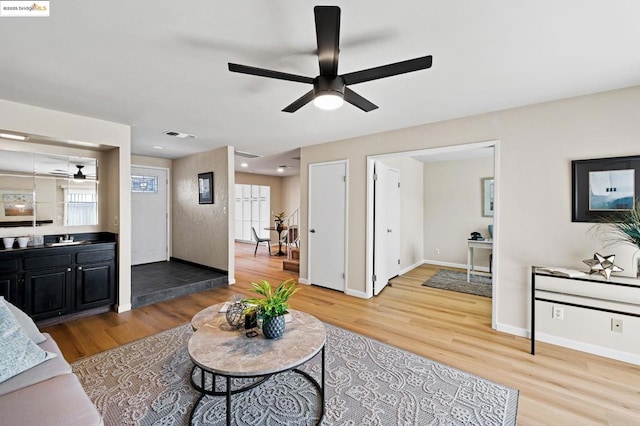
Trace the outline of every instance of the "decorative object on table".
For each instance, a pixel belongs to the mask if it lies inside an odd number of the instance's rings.
[[[242,300],[233,302],[227,307],[226,314],[226,319],[229,324],[230,325],[235,328],[239,328],[243,326],[245,321],[244,316],[244,312],[246,308],[246,304]]]
[[[207,172],[198,174],[198,184],[199,204],[214,204],[213,172]]]
[[[640,156],[623,157],[583,160],[572,160],[572,222],[602,222],[602,220],[611,221],[607,218],[613,214],[633,209],[635,200],[640,197]]]
[[[603,218],[601,223],[596,225],[597,231],[604,241],[606,247],[610,247],[616,244],[625,244],[633,246],[637,249],[634,255],[634,261],[633,265],[636,269],[636,277],[640,279],[640,200],[636,200],[632,209],[615,212]]]
[[[483,241],[486,239],[478,232],[472,232],[469,238],[469,240],[479,241]]]
[[[258,283],[252,282],[252,291],[263,296],[262,298],[245,299],[244,301],[248,306],[244,314],[255,312],[262,318],[262,328],[264,336],[269,339],[277,339],[283,335],[285,328],[285,318],[284,316],[289,308],[288,299],[296,293],[299,289],[295,288],[296,282],[291,279],[284,281],[274,290],[268,281],[262,280]]]
[[[483,201],[482,208],[482,217],[494,217],[494,178],[492,177],[490,178],[482,178],[482,197]]]
[[[285,220],[286,215],[284,211],[281,211],[281,212],[275,215],[274,214],[275,222],[275,226],[277,231],[281,231],[283,226],[284,218]]]
[[[623,269],[614,264],[615,259],[615,255],[602,255],[598,253],[595,253],[593,259],[587,259],[583,261],[586,265],[590,266],[590,274],[598,273],[605,277],[608,280],[613,272],[619,272],[623,271]]]

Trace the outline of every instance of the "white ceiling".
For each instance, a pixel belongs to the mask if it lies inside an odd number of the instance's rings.
[[[284,153],[303,146],[563,98],[640,85],[640,2],[636,0],[484,0],[407,0],[399,3],[377,0],[332,1],[342,8],[340,68],[340,74],[426,55],[434,55],[431,69],[351,86],[356,91],[380,107],[367,114],[348,104],[336,111],[320,111],[310,103],[292,115],[280,110],[312,88],[308,85],[227,72],[228,61],[313,77],[318,74],[313,7],[316,2],[287,0],[207,1],[172,2],[116,0],[50,1],[50,18],[0,18],[0,98],[127,124],[133,127],[133,154],[175,158],[231,144],[239,150],[267,156]],[[196,139],[178,139],[163,135],[167,129],[197,135]]]

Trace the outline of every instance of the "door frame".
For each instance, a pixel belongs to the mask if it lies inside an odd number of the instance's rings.
[[[167,256],[166,261],[170,260],[172,252],[171,219],[172,221],[171,210],[171,169],[166,167],[152,166],[136,164],[131,164],[130,169],[130,174],[131,176],[131,171],[134,167],[139,168],[143,168],[166,171],[167,175],[167,180],[166,184],[167,196],[166,210],[167,216],[166,225],[167,247]],[[131,191],[131,184],[129,184],[129,191]],[[133,234],[131,237],[133,238]]]
[[[499,256],[500,230],[499,222],[500,214],[500,160],[500,140],[490,140],[471,143],[431,148],[367,156],[366,203],[366,232],[365,245],[366,249],[365,270],[365,293],[367,298],[373,298],[374,230],[374,187],[373,183],[374,169],[374,161],[387,158],[410,157],[418,155],[447,153],[493,147],[494,151],[493,161],[494,171],[494,211],[493,222],[494,226],[493,245],[493,251],[497,254],[493,258],[492,313],[492,328],[497,329],[498,318],[497,311],[499,295],[499,285],[498,281],[500,268]]]
[[[310,238],[308,236],[311,225],[311,209],[310,209],[312,193],[312,175],[311,171],[313,166],[321,166],[339,164],[344,164],[345,168],[345,191],[344,234],[344,286],[342,292],[348,295],[348,280],[349,274],[347,273],[348,269],[348,245],[349,223],[348,219],[349,203],[349,159],[345,159],[323,162],[309,163],[308,168],[308,189],[307,212],[307,228],[306,232],[307,236],[307,278],[305,281],[310,284],[312,283],[312,270],[311,266],[312,246]]]

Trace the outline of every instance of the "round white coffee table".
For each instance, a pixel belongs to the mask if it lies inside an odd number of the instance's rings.
[[[226,424],[231,425],[231,395],[251,389],[263,383],[272,375],[288,371],[293,371],[303,376],[316,387],[321,404],[318,425],[324,416],[324,387],[326,330],[324,324],[311,315],[300,311],[290,310],[294,320],[287,323],[283,337],[275,340],[267,339],[261,334],[255,337],[247,337],[245,328],[235,329],[228,324],[225,313],[219,312],[224,304],[220,303],[204,309],[193,317],[191,324],[195,331],[188,343],[188,353],[194,365],[191,375],[191,385],[202,394],[191,411],[190,423],[199,404],[206,395],[219,396],[226,396]],[[322,352],[321,371],[321,384],[308,374],[296,368]],[[233,389],[231,381],[235,378],[257,378],[258,380],[245,387]],[[224,391],[216,391],[216,377],[224,378],[226,382]],[[194,378],[197,369],[201,369],[199,384]]]

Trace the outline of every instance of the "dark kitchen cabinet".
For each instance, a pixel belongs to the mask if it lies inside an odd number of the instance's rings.
[[[37,322],[58,317],[72,316],[84,311],[106,307],[110,308],[115,302],[116,292],[116,242],[93,242],[84,244],[56,247],[38,247],[19,250],[10,250],[0,251],[0,294],[27,313]]]

